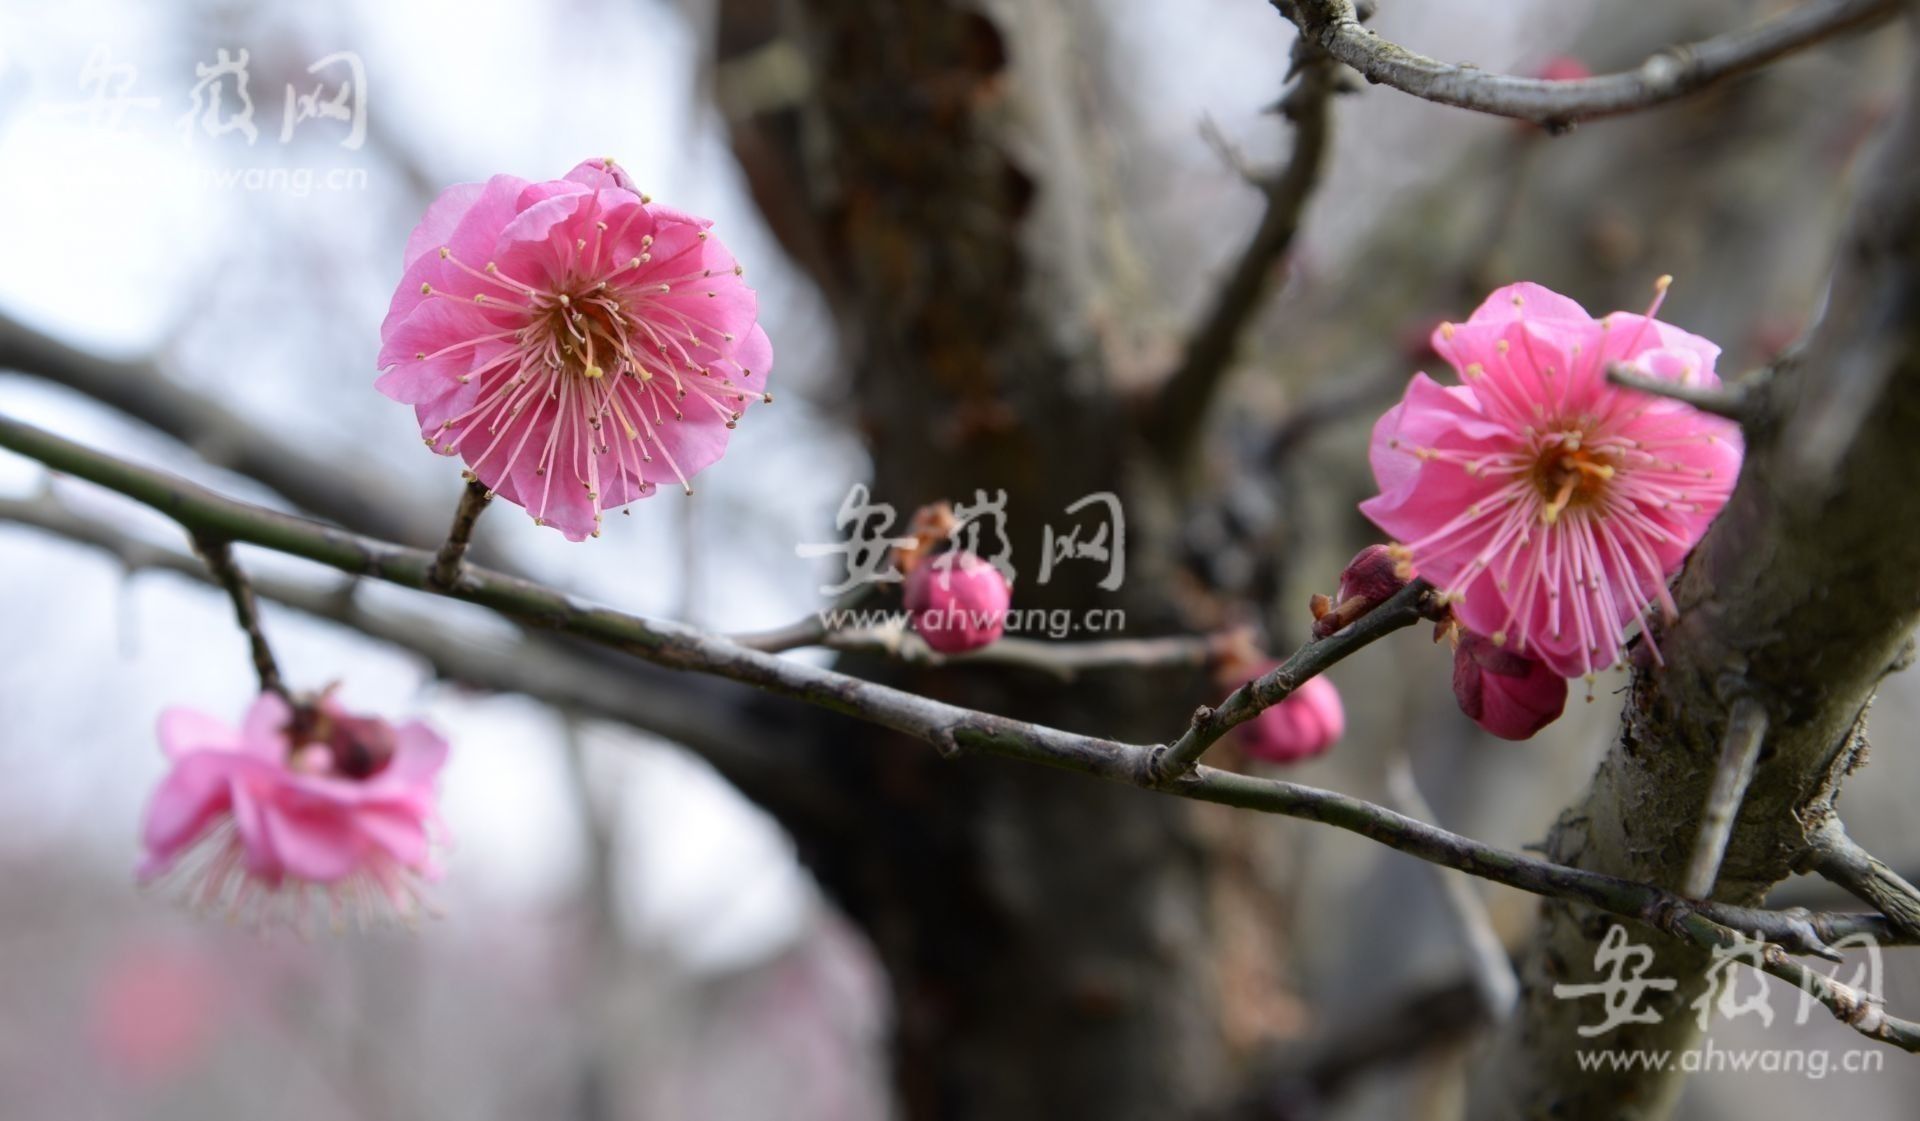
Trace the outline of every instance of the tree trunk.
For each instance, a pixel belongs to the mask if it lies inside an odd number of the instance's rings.
[[[1807,853],[1813,831],[1832,817],[1842,778],[1864,760],[1864,714],[1876,685],[1896,662],[1920,614],[1920,490],[1906,485],[1920,461],[1913,434],[1920,423],[1920,83],[1912,83],[1880,155],[1866,173],[1835,269],[1826,313],[1802,354],[1763,386],[1739,487],[1677,584],[1680,621],[1658,633],[1662,666],[1642,647],[1620,737],[1583,800],[1563,813],[1548,842],[1554,860],[1676,888],[1687,861],[1731,703],[1748,696],[1764,705],[1771,721],[1761,761],[1741,811],[1713,897],[1734,903],[1757,904]],[[1628,933],[1657,952],[1644,976],[1679,982],[1642,1003],[1659,1017],[1586,1039],[1577,1028],[1602,1022],[1598,1001],[1556,997],[1553,986],[1601,980],[1594,955],[1613,920],[1581,907],[1547,903],[1523,965],[1524,997],[1479,1079],[1474,1117],[1659,1118],[1667,1115],[1681,1083],[1677,1072],[1582,1070],[1579,1051],[1682,1051],[1698,1041],[1695,1001],[1708,988],[1707,959],[1698,951],[1640,929]]]

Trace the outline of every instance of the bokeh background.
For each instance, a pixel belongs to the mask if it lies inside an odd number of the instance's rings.
[[[142,804],[163,769],[151,725],[173,703],[237,716],[253,689],[242,642],[217,591],[34,528],[0,521],[0,1115],[9,1118],[880,1118],[905,1115],[890,1073],[898,1007],[869,937],[814,882],[789,835],[692,753],[669,741],[527,698],[445,683],[416,655],[270,602],[265,621],[296,684],[337,682],[351,706],[428,717],[455,742],[444,799],[453,838],[437,918],[418,931],[274,938],[196,918],[131,884]],[[371,391],[373,354],[407,230],[440,187],[497,173],[555,177],[588,156],[615,155],[654,197],[710,217],[760,293],[779,402],[752,414],[693,499],[662,493],[581,546],[501,510],[484,523],[484,546],[560,587],[628,609],[726,630],[772,626],[813,611],[832,568],[795,556],[797,544],[836,540],[834,509],[871,470],[844,327],[743,173],[735,149],[751,122],[807,81],[800,55],[771,31],[739,39],[756,6],[646,0],[305,5],[83,1],[0,6],[0,312],[13,339],[46,337],[219,401],[250,427],[386,500],[431,540],[460,488],[455,462],[424,453],[408,410]],[[1902,65],[1896,36],[1824,47],[1694,104],[1555,137],[1374,90],[1339,99],[1332,162],[1278,291],[1251,334],[1180,526],[1197,627],[1252,619],[1282,648],[1303,636],[1305,600],[1360,542],[1366,425],[1425,355],[1424,331],[1508,279],[1537,278],[1598,308],[1642,306],[1659,272],[1678,276],[1665,317],[1723,342],[1730,374],[1777,354],[1814,313],[1848,177]],[[1474,1018],[1460,992],[1463,951],[1431,870],[1353,837],[1306,825],[1213,820],[1254,868],[1249,938],[1222,1030],[1249,1080],[1272,1076],[1291,1116],[1448,1116]],[[1070,61],[1099,110],[1103,220],[1117,223],[1108,377],[1144,386],[1163,372],[1260,210],[1233,164],[1283,158],[1288,134],[1275,115],[1291,30],[1260,0],[1078,0],[1060,5]],[[1511,848],[1536,839],[1580,786],[1615,730],[1617,674],[1535,743],[1489,743],[1450,707],[1444,652],[1407,633],[1334,672],[1350,699],[1350,738],[1296,777],[1379,799],[1389,759],[1405,754],[1442,823]],[[1599,69],[1631,63],[1662,43],[1755,19],[1768,5],[1699,1],[1656,12],[1598,1],[1386,4],[1381,29],[1432,54],[1523,72],[1568,55]],[[220,448],[187,446],[19,361],[0,371],[0,410],[260,502],[287,504],[256,481],[219,469]],[[1684,1117],[1776,1116],[1813,1108],[1895,1117],[1920,1086],[1914,1064],[1893,1053],[1875,1075],[1701,1075],[1689,1087]],[[1897,678],[1876,708],[1874,763],[1846,794],[1853,834],[1902,869],[1920,868],[1904,809],[1920,775],[1906,741],[1918,698]],[[154,547],[179,549],[178,531],[145,511],[0,454],[0,496],[58,502]],[[184,128],[196,72],[223,51],[246,50],[257,140]],[[306,68],[342,50],[364,65],[365,142],[336,120],[308,120],[280,139],[285,90],[345,76]],[[1776,991],[1772,1026],[1747,1018],[1715,1028],[1719,1046],[1851,1050],[1856,1038]],[[363,608],[486,649],[509,649],[510,633],[484,613],[363,587]],[[1436,1017],[1432,1034],[1309,1094],[1286,1080],[1345,1040],[1388,1037],[1406,1007]],[[1282,462],[1247,453],[1291,417],[1332,402]],[[1480,888],[1498,933],[1516,943],[1532,914],[1525,897]],[[319,589],[335,586],[308,566],[241,550],[263,575]],[[1920,974],[1890,956],[1891,996],[1920,1002]],[[1834,906],[1814,885],[1793,884],[1782,898]]]

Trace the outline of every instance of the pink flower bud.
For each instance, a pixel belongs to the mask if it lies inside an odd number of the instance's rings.
[[[1486,638],[1462,629],[1455,651],[1453,690],[1461,710],[1490,734],[1508,740],[1527,740],[1562,714],[1568,691],[1566,680],[1544,665],[1496,644]]]
[[[1412,572],[1404,552],[1385,545],[1374,544],[1365,548],[1352,559],[1341,574],[1336,597],[1329,601],[1323,596],[1315,596],[1313,633],[1317,637],[1325,637],[1353,622],[1404,588],[1411,578]]]
[[[1330,680],[1316,676],[1303,683],[1288,697],[1237,728],[1236,732],[1245,751],[1251,757],[1274,763],[1297,762],[1324,753],[1344,732],[1344,711],[1339,693]],[[1270,672],[1278,663],[1270,663],[1262,668],[1261,673]]]
[[[993,565],[971,552],[953,552],[939,555],[914,568],[907,579],[904,600],[914,628],[932,650],[945,654],[958,653],[990,645],[1002,635],[1012,592],[1006,578]]]
[[[1357,596],[1366,598],[1377,604],[1390,598],[1404,588],[1409,581],[1410,570],[1403,567],[1404,558],[1397,557],[1389,546],[1376,544],[1365,548],[1351,560],[1340,576],[1337,600],[1342,602]]]

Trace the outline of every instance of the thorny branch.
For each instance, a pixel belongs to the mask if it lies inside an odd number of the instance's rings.
[[[1559,131],[1583,120],[1636,112],[1679,99],[1843,32],[1872,25],[1893,16],[1900,0],[1812,0],[1749,27],[1693,43],[1668,47],[1631,70],[1577,80],[1560,81],[1513,76],[1445,62],[1405,49],[1363,27],[1353,0],[1274,0],[1275,7],[1299,28],[1303,36],[1368,79],[1433,102],[1528,121]]]
[[[2,416],[0,444],[56,470],[110,489],[158,510],[198,536],[245,542],[358,575],[487,607],[500,615],[589,639],[666,668],[727,678],[856,717],[928,742],[947,754],[970,750],[1048,765],[1202,801],[1316,821],[1356,833],[1424,860],[1532,893],[1575,901],[1680,936],[1728,945],[1741,936],[1777,945],[1784,951],[1831,954],[1829,940],[1866,933],[1889,945],[1914,941],[1880,915],[1823,915],[1759,910],[1691,900],[1656,887],[1499,849],[1335,791],[1198,767],[1171,784],[1157,777],[1151,764],[1157,748],[1101,739],[967,709],[747,648],[681,624],[651,620],[586,603],[533,582],[472,566],[453,588],[435,589],[430,580],[434,555],[230,499],[160,471],[127,462]],[[1302,680],[1374,638],[1419,618],[1429,590],[1417,582],[1374,613],[1389,621],[1368,626],[1374,615],[1329,638],[1311,642],[1286,663]],[[1244,720],[1290,683],[1275,674],[1242,688],[1222,709]],[[1898,1021],[1875,1019],[1876,1037],[1905,1047],[1920,1044]]]

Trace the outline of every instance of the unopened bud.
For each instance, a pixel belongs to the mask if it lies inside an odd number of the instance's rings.
[[[924,560],[908,575],[903,598],[914,629],[932,650],[945,654],[959,653],[989,645],[1003,635],[1012,589],[996,566],[968,551],[944,553]]]
[[[1337,596],[1330,601],[1323,596],[1316,596],[1313,606],[1315,621],[1312,631],[1316,637],[1326,637],[1345,627],[1400,591],[1412,577],[1412,570],[1399,551],[1384,545],[1370,545],[1356,555],[1341,573]]]
[[[1527,740],[1562,714],[1568,693],[1567,681],[1543,665],[1487,638],[1461,629],[1454,654],[1453,690],[1461,710],[1487,732],[1507,740]]]

